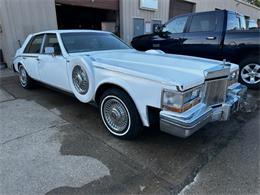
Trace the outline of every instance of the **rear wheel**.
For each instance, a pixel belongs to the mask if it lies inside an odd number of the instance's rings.
[[[101,97],[99,107],[100,105],[100,112],[103,122],[108,130],[114,135],[120,138],[125,139],[132,139],[136,137],[139,133],[142,125],[138,112],[134,103],[128,94],[122,90],[118,89],[110,89],[105,91]]]
[[[33,87],[33,82],[32,77],[31,79],[27,72],[23,66],[24,65],[20,65],[19,68],[19,78],[21,86],[26,89],[29,89]]]
[[[239,81],[246,86],[251,89],[259,89],[260,87],[260,60],[258,56],[257,55],[255,56],[251,56],[241,61],[240,66],[240,70]]]

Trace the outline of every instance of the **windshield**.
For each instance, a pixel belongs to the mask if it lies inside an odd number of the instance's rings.
[[[126,49],[130,49],[130,47],[118,38],[112,34],[104,33],[81,32],[80,32],[75,32],[77,33],[61,33],[61,37],[63,41],[64,46],[68,53],[86,52],[95,51],[109,50]]]

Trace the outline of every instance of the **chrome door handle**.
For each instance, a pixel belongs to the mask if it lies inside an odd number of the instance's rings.
[[[217,38],[213,36],[209,36],[208,35],[207,40],[215,40]]]

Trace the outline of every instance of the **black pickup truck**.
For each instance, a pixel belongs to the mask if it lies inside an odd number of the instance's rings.
[[[244,84],[253,89],[260,89],[260,30],[258,29],[250,30],[246,29],[246,22],[245,17],[235,12],[224,10],[219,10],[215,11],[188,14],[175,17],[165,24],[156,28],[154,33],[140,36],[133,38],[131,43],[134,48],[138,50],[145,51],[151,49],[158,49],[168,53],[188,55],[208,58],[220,60],[226,59],[226,60],[240,65],[239,81]]]

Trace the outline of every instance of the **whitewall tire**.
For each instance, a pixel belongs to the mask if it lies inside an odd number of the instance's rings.
[[[100,113],[104,124],[109,131],[111,133],[116,136],[120,138],[127,139],[132,139],[136,137],[139,133],[141,129],[142,125],[138,112],[134,103],[131,98],[127,93],[122,90],[118,89],[108,89],[101,96],[99,105],[100,109]]]

